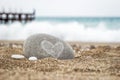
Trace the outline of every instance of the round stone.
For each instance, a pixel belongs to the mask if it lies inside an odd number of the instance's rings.
[[[35,57],[28,57],[30,58],[28,59],[33,61],[38,59]]]
[[[23,49],[23,53],[26,58],[28,58],[32,56],[36,57],[38,59],[46,58],[47,57],[51,57],[59,59],[73,59],[74,57],[74,53],[72,47],[68,44],[62,40],[60,40],[60,39],[50,35],[44,34],[37,34],[33,35],[27,38],[25,42],[24,43]]]

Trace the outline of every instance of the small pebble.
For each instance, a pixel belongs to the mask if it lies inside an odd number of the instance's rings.
[[[15,54],[10,57],[16,59],[21,59],[25,58],[23,55]]]
[[[37,60],[37,58],[33,56],[34,57],[29,57],[29,60]]]

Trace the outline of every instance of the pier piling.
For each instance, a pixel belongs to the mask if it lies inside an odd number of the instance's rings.
[[[9,12],[3,12],[5,11],[1,12],[0,13],[0,23],[4,23],[2,22],[7,23],[10,21],[13,22],[17,21],[20,22],[26,22],[31,21],[35,19],[35,11],[34,9],[33,13],[23,13]]]

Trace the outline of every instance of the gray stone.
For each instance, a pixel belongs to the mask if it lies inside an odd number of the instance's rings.
[[[39,59],[49,57],[51,57],[59,59],[73,59],[74,57],[74,53],[71,46],[65,42],[53,36],[45,34],[36,34],[34,35],[33,35],[29,37],[28,38],[24,43],[23,50],[24,53],[23,53],[26,58],[28,58],[32,56],[37,57]]]

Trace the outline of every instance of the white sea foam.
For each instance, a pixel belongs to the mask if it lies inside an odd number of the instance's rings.
[[[21,23],[16,23],[9,25],[0,25],[0,41],[1,39],[4,40],[24,40],[29,36],[36,33],[43,33],[50,34],[54,36],[58,37],[64,40],[73,41],[87,41],[91,42],[91,41],[108,42],[120,42],[120,36],[119,38],[120,33],[120,29],[110,29],[106,28],[106,26],[103,22],[99,23],[97,27],[85,27],[85,25],[83,24],[81,24],[77,22],[69,22],[54,23],[42,21],[40,22],[36,22],[28,23],[24,25],[20,24]]]

